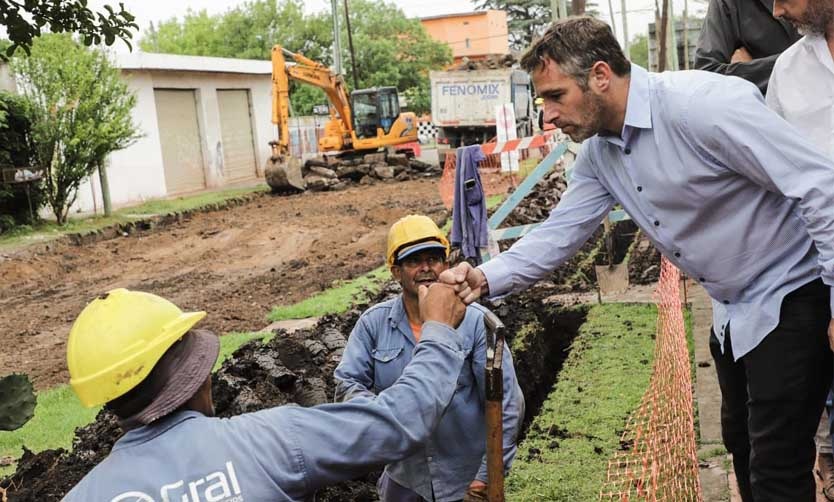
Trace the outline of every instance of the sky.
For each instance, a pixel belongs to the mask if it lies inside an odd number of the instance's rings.
[[[182,18],[190,9],[197,11],[204,9],[210,14],[219,14],[244,3],[246,0],[121,0],[125,4],[125,8],[136,16],[140,30],[145,30],[152,21],[155,25],[160,21],[176,17]],[[388,0],[399,6],[408,16],[421,17],[464,12],[475,10],[472,0]],[[639,33],[646,33],[650,22],[654,21],[655,0],[626,0],[628,16],[629,39]],[[615,23],[615,28],[618,37],[622,42],[621,15],[620,7],[622,0],[596,0],[602,19],[610,22],[609,2],[613,3]],[[308,0],[304,2],[306,10],[311,13],[330,10],[330,0]],[[703,15],[706,9],[707,0],[688,0],[690,15]],[[95,10],[99,10],[103,4],[117,5],[120,0],[89,0],[89,6]],[[673,0],[675,12],[678,16],[683,10],[685,0]],[[127,51],[126,45],[117,41],[116,51]],[[338,0],[339,6],[343,5],[343,0]]]

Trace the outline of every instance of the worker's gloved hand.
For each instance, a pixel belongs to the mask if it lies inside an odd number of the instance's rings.
[[[487,495],[487,485],[481,481],[475,479],[470,485],[463,499],[463,502],[485,502],[488,500]]]
[[[445,284],[435,283],[428,287],[424,286],[420,286],[418,291],[420,315],[424,322],[431,321],[439,322],[455,328],[457,328],[464,318],[466,307],[458,297],[453,287]]]
[[[454,286],[456,291],[465,304],[470,304],[480,297],[488,293],[488,287],[485,275],[481,270],[473,267],[467,262],[463,262],[441,273],[438,280],[442,283]]]

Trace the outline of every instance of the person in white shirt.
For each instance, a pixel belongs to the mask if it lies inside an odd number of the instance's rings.
[[[834,0],[774,0],[773,14],[794,25],[805,36],[781,54],[777,60],[770,78],[766,100],[769,106],[799,131],[822,152],[834,159]],[[829,501],[834,501],[834,459],[832,455],[831,424],[828,413],[824,412],[817,435],[818,459],[818,473],[823,483],[823,493]],[[829,394],[827,409],[831,407],[831,394]],[[834,340],[829,341],[834,351]]]

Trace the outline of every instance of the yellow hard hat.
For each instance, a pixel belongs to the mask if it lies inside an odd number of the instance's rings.
[[[153,294],[122,289],[115,289],[95,299],[85,307],[72,326],[68,340],[67,357],[71,386],[83,404],[90,407],[106,403],[126,393],[145,379],[165,352],[198,322],[205,316],[205,312],[184,313],[175,305],[169,301]]]
[[[449,254],[449,243],[445,235],[429,217],[422,215],[408,215],[395,222],[390,229],[388,234],[386,258],[389,268],[393,266],[396,261],[407,255],[417,251],[429,248],[444,248],[447,258]]]

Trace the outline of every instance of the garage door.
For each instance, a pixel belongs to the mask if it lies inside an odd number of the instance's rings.
[[[172,194],[201,189],[206,186],[195,95],[193,90],[154,89],[154,93],[161,143],[167,193]]]
[[[221,124],[221,138],[223,146],[224,173],[226,181],[233,181],[251,178],[257,176],[252,126],[250,114],[249,90],[217,90]]]

